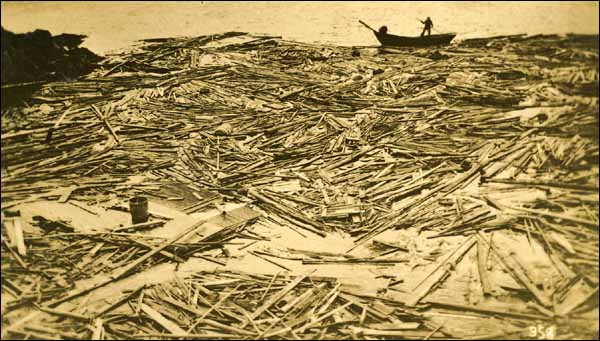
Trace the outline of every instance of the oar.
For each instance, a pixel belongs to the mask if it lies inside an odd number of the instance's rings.
[[[358,20],[359,22],[360,23],[369,29],[377,33],[377,31],[371,27],[361,20]]]

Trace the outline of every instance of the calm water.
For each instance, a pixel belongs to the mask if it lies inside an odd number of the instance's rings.
[[[53,34],[68,32],[89,35],[84,45],[97,53],[104,53],[131,45],[137,39],[162,37],[193,36],[236,30],[248,32],[281,35],[286,39],[344,45],[373,45],[377,43],[373,35],[356,21],[361,19],[375,28],[385,24],[392,33],[403,35],[420,35],[421,25],[416,19],[430,16],[434,23],[434,30],[458,33],[458,39],[503,34],[530,33],[598,33],[598,2],[397,2],[210,2],[26,2],[2,2],[1,22],[4,28],[17,32],[24,32],[39,28],[47,29]]]

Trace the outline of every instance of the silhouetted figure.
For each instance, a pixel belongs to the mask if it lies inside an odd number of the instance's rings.
[[[424,21],[419,20],[425,25],[425,26],[421,34],[421,36],[424,36],[426,31],[429,34],[427,35],[431,35],[431,28],[433,27],[433,23],[430,18],[431,17],[426,17],[428,18]]]
[[[386,35],[388,30],[387,26],[381,26],[379,29],[379,33],[383,35]]]

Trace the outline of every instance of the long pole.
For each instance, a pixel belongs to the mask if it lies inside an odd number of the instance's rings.
[[[369,29],[375,32],[377,32],[376,30],[371,27],[361,20],[359,20],[359,24],[360,23]]]

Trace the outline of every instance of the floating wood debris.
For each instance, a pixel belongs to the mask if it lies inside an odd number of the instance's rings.
[[[93,73],[74,81],[45,83],[26,106],[2,111],[2,338],[136,339],[267,339],[392,338],[423,339],[529,337],[526,325],[557,329],[557,337],[588,338],[597,337],[598,287],[598,36],[520,35],[469,40],[432,51],[420,49],[382,49],[356,55],[351,48],[298,43],[271,37],[234,32],[191,38],[145,40],[131,52],[109,55]],[[112,220],[128,209],[128,197],[148,197],[150,221],[138,225]],[[35,206],[42,201],[84,214],[86,219],[58,218],[60,212]],[[148,273],[159,270],[174,274],[150,283]],[[93,219],[103,219],[99,228],[86,228]],[[111,297],[97,297],[110,288]]]

